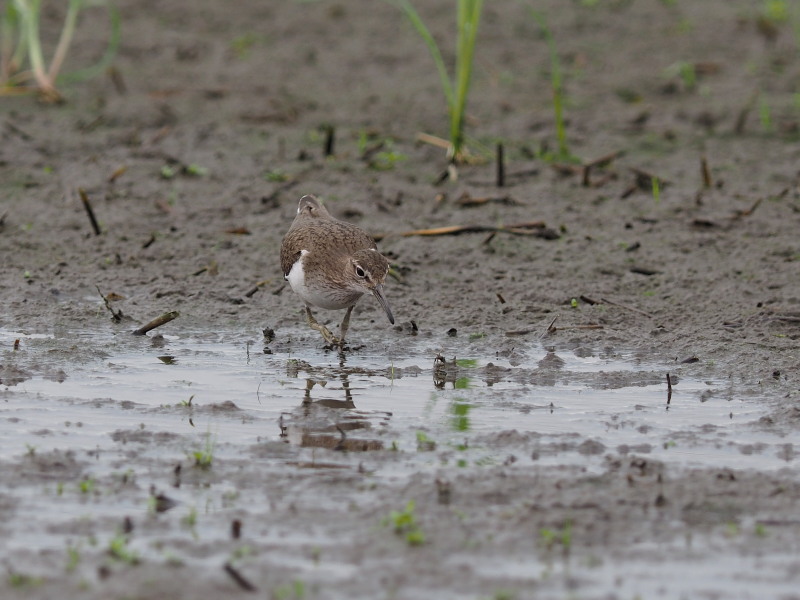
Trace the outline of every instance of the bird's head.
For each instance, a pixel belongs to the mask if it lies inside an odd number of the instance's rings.
[[[374,295],[386,313],[390,323],[394,324],[394,319],[388,302],[383,293],[383,287],[389,268],[389,261],[376,250],[367,249],[355,252],[349,260],[348,271],[345,275],[351,288],[359,290],[363,293],[369,292]]]

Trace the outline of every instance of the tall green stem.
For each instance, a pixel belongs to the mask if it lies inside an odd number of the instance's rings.
[[[458,0],[457,17],[458,30],[456,50],[455,85],[455,93],[450,103],[450,120],[451,160],[456,161],[462,159],[463,137],[463,124],[472,71],[475,44],[482,6],[482,0]]]

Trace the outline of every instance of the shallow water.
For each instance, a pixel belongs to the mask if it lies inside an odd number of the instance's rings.
[[[149,565],[190,563],[226,581],[220,567],[250,543],[258,548],[259,559],[320,587],[357,578],[362,559],[342,556],[342,548],[359,546],[357,528],[341,511],[343,506],[380,507],[362,524],[373,537],[381,519],[406,503],[402,496],[382,496],[379,480],[392,495],[422,472],[461,487],[459,473],[474,473],[468,484],[474,488],[492,465],[547,467],[566,473],[607,473],[623,454],[652,458],[677,468],[707,466],[717,477],[723,467],[776,471],[792,459],[783,439],[756,424],[768,409],[764,401],[740,390],[735,382],[697,378],[698,365],[659,365],[627,351],[522,344],[500,356],[485,356],[480,341],[449,339],[444,349],[425,339],[409,338],[402,347],[372,346],[342,356],[306,345],[265,347],[258,337],[235,331],[143,338],[124,332],[78,332],[62,330],[47,334],[0,331],[2,352],[0,419],[5,426],[0,442],[5,487],[0,499],[13,508],[13,518],[2,524],[6,559],[13,568],[45,577],[64,569],[73,551],[84,556],[75,576],[79,586],[98,577],[94,564],[118,566],[124,559],[108,559],[115,539]],[[508,580],[535,587],[551,581],[568,590],[579,581],[634,596],[682,593],[701,588],[729,568],[731,555],[702,551],[696,562],[683,559],[687,551],[697,554],[699,545],[674,540],[677,560],[649,559],[647,542],[626,549],[641,559],[619,561],[597,549],[576,564],[542,550],[537,529],[530,530],[521,549],[499,547],[487,556],[459,543],[441,567],[460,573],[471,568],[481,581]],[[776,594],[790,588],[780,575],[788,563],[778,555],[767,559]],[[230,523],[235,516],[248,522],[249,541],[242,544],[230,539]],[[528,514],[527,489],[497,510]],[[157,493],[165,493],[176,506],[163,516],[154,503]],[[213,469],[196,469],[192,464],[204,450],[213,455]],[[119,538],[124,517],[136,522],[136,534]],[[674,386],[670,404],[666,405],[668,370]],[[385,530],[376,548],[393,541],[394,534]],[[673,582],[674,568],[687,569],[687,577]],[[728,543],[716,533],[703,543]],[[482,504],[475,519],[494,508]],[[507,524],[499,515],[489,529]],[[580,498],[579,506],[592,506],[591,498]],[[370,568],[381,568],[380,553]],[[449,597],[475,597],[453,591]],[[742,570],[754,562],[741,558]],[[656,563],[662,575],[652,575]]]
[[[3,416],[15,425],[0,441],[3,456],[57,448],[103,448],[116,443],[109,434],[124,429],[206,434],[211,433],[220,449],[271,440],[342,449],[454,450],[447,459],[463,466],[508,460],[504,447],[496,448],[493,435],[514,430],[524,437],[526,455],[515,453],[513,460],[554,464],[600,465],[605,452],[646,454],[670,463],[774,469],[782,467],[780,438],[752,427],[766,409],[757,398],[740,396],[732,382],[702,380],[681,374],[681,365],[665,368],[625,352],[548,348],[533,343],[516,350],[511,359],[480,355],[480,345],[455,339],[442,362],[426,341],[411,339],[403,347],[372,354],[352,352],[343,357],[333,352],[304,347],[288,351],[266,349],[260,341],[235,332],[157,339],[137,338],[126,333],[40,335],[0,330],[0,343],[7,349],[20,338],[20,351],[6,351],[5,365],[21,364],[26,375],[16,385],[2,385]],[[421,451],[413,455],[422,464],[441,460]],[[672,370],[672,401],[667,405],[666,373]]]

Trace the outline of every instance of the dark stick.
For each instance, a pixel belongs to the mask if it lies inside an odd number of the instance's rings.
[[[254,592],[258,589],[248,580],[234,567],[229,563],[225,563],[224,568],[225,572],[245,591]]]
[[[179,311],[171,311],[160,316],[138,329],[132,332],[134,335],[143,336],[148,332],[173,320],[179,316]]]
[[[504,151],[504,147],[502,143],[497,143],[496,164],[496,183],[497,187],[504,187],[505,183]]]
[[[708,163],[706,156],[701,156],[701,171],[703,182],[704,188],[712,188],[712,180]]]
[[[666,379],[668,388],[667,399],[667,405],[669,405],[671,401],[672,393],[672,385],[671,378],[669,373],[666,374]]]
[[[85,191],[80,187],[78,191],[83,204],[95,234],[99,236],[102,232],[98,224],[88,197]]]
[[[332,156],[334,152],[335,134],[335,129],[333,125],[325,125],[324,128],[326,136],[325,139],[324,152],[324,156],[327,157]]]
[[[103,300],[106,308],[108,309],[112,316],[112,320],[115,322],[120,322],[123,317],[122,311],[115,311],[111,305],[107,297],[103,295],[99,287],[100,286],[96,286],[98,293]]]

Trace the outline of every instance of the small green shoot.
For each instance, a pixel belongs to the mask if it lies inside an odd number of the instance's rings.
[[[572,298],[570,301],[570,305],[572,309],[578,308],[579,304],[578,300],[576,298]]]
[[[759,99],[758,108],[759,118],[763,131],[770,134],[773,130],[773,125],[770,106],[767,100],[762,95]]]
[[[42,584],[45,580],[41,577],[28,575],[23,573],[15,572],[10,572],[7,579],[9,586],[13,588],[23,588],[36,587]]]
[[[436,448],[436,442],[427,436],[425,432],[421,431],[417,431],[416,435],[417,443],[417,451],[434,451]]]
[[[78,487],[80,494],[90,494],[94,492],[95,488],[95,481],[90,478],[86,478],[79,482]]]
[[[75,571],[79,564],[81,559],[80,554],[78,547],[68,544],[67,547],[67,562],[65,568],[67,573],[71,573]]]
[[[548,551],[552,551],[556,545],[560,545],[566,555],[571,548],[572,534],[572,524],[571,520],[566,520],[560,529],[541,528],[540,533],[540,539],[542,543]]]
[[[532,9],[531,14],[538,24],[547,45],[550,57],[550,76],[553,102],[554,116],[558,149],[557,153],[549,158],[555,161],[580,162],[578,158],[572,155],[569,149],[566,133],[566,128],[564,116],[564,89],[561,68],[555,41],[544,15]]]
[[[208,169],[200,165],[192,163],[185,167],[185,173],[190,176],[198,177],[202,177],[208,175]]]
[[[160,170],[160,174],[163,179],[170,179],[174,178],[177,172],[175,168],[169,165],[163,165]]]
[[[276,170],[269,171],[263,175],[264,179],[269,182],[280,183],[285,182],[289,180],[289,176],[283,171],[279,169],[274,169]]]
[[[128,547],[128,540],[127,536],[119,532],[109,543],[108,554],[114,559],[120,562],[130,565],[137,565],[140,561],[139,555]]]
[[[261,38],[256,34],[251,32],[249,33],[241,34],[233,39],[230,43],[230,47],[236,57],[241,60],[245,59],[249,56],[252,49],[259,40]]]
[[[299,580],[295,580],[292,584],[281,585],[273,590],[271,596],[275,600],[303,600],[305,597],[305,583]]]
[[[195,466],[202,469],[208,469],[212,466],[213,460],[213,453],[216,439],[208,431],[206,435],[205,443],[201,449],[192,452],[191,457],[194,458]]]
[[[372,157],[368,164],[371,169],[378,171],[385,171],[394,169],[395,165],[399,162],[405,161],[408,157],[404,154],[390,150],[378,152]]]
[[[660,181],[658,177],[651,177],[652,191],[652,195],[655,202],[658,203],[660,200]]]
[[[383,520],[384,526],[392,526],[396,534],[405,536],[406,541],[409,545],[414,546],[425,544],[425,536],[416,520],[414,513],[415,504],[413,500],[410,500],[403,511],[391,511],[388,517]]]

